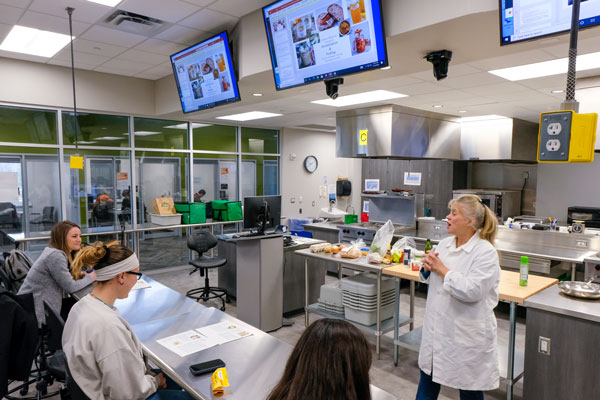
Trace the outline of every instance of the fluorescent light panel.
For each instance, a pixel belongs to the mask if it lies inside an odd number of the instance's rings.
[[[179,124],[166,126],[164,128],[176,129],[187,130],[187,123],[183,123]],[[205,127],[212,126],[212,124],[196,123],[192,123],[192,129],[196,128],[200,128]]]
[[[249,112],[225,116],[217,117],[217,119],[221,119],[237,121],[246,121],[281,116],[282,114],[273,113],[257,111],[253,111]]]
[[[488,71],[490,73],[511,81],[515,81],[535,78],[567,73],[568,69],[568,57],[554,60],[506,68]],[[581,71],[600,68],[600,52],[578,55],[576,63],[576,71]]]
[[[123,0],[87,0],[87,1],[111,7],[113,7],[120,3]]]
[[[70,36],[53,32],[40,30],[23,26],[15,25],[0,46],[0,50],[8,51],[45,57],[52,57],[70,42]]]
[[[407,95],[383,90],[374,90],[376,91],[365,92],[352,95],[341,96],[334,100],[330,99],[311,101],[311,103],[337,107],[341,107],[353,105],[393,99],[398,98],[407,97]]]
[[[104,140],[108,141],[113,140],[123,140],[126,138],[119,137],[109,136],[105,136],[103,137],[93,138],[96,140]]]

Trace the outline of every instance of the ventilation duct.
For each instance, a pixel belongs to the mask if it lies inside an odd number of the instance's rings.
[[[122,10],[116,10],[107,17],[104,20],[103,24],[111,28],[127,32],[150,37],[155,35],[170,26],[171,24],[161,20],[154,18],[130,12]]]

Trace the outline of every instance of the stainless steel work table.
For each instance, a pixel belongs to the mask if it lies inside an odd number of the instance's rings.
[[[556,284],[557,279],[530,275],[528,285],[524,287],[519,285],[519,272],[501,270],[499,286],[499,300],[508,302],[510,306],[509,327],[509,344],[507,350],[498,352],[499,371],[502,378],[506,380],[507,400],[512,399],[512,392],[514,384],[521,378],[524,372],[524,353],[515,351],[516,310],[517,303],[523,305],[526,299],[542,291],[549,292],[551,286]],[[401,265],[394,265],[383,270],[383,274],[396,276],[395,289],[395,308],[394,315],[398,314],[399,306],[399,297],[400,279],[408,279],[410,283],[410,303],[411,321],[414,316],[414,284],[419,281],[419,272]],[[413,330],[412,323],[409,333],[399,336],[399,324],[395,324],[394,331],[394,365],[398,364],[398,345],[418,352],[420,348],[422,327]]]
[[[162,295],[164,299],[172,299],[178,304],[177,296],[184,296],[158,283],[156,287],[139,290],[115,304],[125,320],[129,322],[142,344],[144,353],[152,362],[179,384],[195,398],[205,400],[217,398],[212,393],[210,375],[194,376],[189,372],[189,365],[196,363],[219,358],[225,362],[230,383],[223,396],[218,398],[233,399],[264,399],[279,380],[292,349],[291,346],[219,310],[192,302],[189,312],[153,319],[168,312],[173,313],[184,310],[162,302],[153,304],[159,310],[148,313],[146,299],[153,293]],[[157,340],[189,330],[221,322],[230,321],[252,333],[251,336],[217,346],[183,357],[177,355],[158,343]],[[377,400],[395,400],[396,397],[383,390],[371,385],[372,399]],[[148,322],[134,323],[138,318],[138,314]],[[148,296],[144,295],[143,291],[148,291]]]
[[[571,297],[563,294],[557,286],[552,286],[525,300],[524,304],[525,306],[568,316],[596,322],[600,322],[600,300],[586,299]]]
[[[223,233],[223,225],[237,223],[243,221],[216,221],[209,220],[203,223],[187,224],[159,225],[150,223],[136,224],[125,224],[125,229],[122,231],[117,225],[105,227],[81,228],[81,237],[94,236],[99,236],[114,235],[122,233],[134,235],[134,245],[136,253],[139,257],[139,232],[151,231],[168,230],[181,228],[209,227],[212,234],[215,226],[221,226],[221,233]],[[23,249],[23,245],[28,242],[43,241],[50,239],[50,231],[32,232],[26,234],[22,232],[18,233],[11,233],[5,234],[15,245],[15,247]]]
[[[343,314],[339,314],[333,313],[320,309],[317,304],[309,304],[309,290],[308,269],[309,267],[308,258],[311,258],[336,262],[338,265],[338,278],[342,279],[342,267],[353,270],[374,272],[377,276],[377,307],[376,324],[369,326],[358,323],[352,321],[348,321],[359,328],[375,334],[376,338],[376,353],[379,357],[380,352],[381,336],[385,333],[394,329],[394,317],[381,322],[381,285],[382,271],[385,266],[384,264],[371,264],[366,261],[366,257],[362,257],[356,259],[342,258],[339,254],[323,253],[312,253],[309,248],[295,251],[296,254],[305,257],[305,279],[307,283],[305,287],[305,326],[309,326],[309,313],[313,313],[328,318],[345,319]],[[404,315],[398,315],[398,324],[403,325],[411,321],[409,317]]]

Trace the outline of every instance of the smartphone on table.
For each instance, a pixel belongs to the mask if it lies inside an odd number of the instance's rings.
[[[194,375],[200,375],[208,373],[213,372],[219,368],[225,367],[225,363],[220,359],[212,360],[196,364],[190,365],[190,372]]]

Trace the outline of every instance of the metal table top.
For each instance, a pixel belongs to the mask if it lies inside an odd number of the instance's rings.
[[[143,279],[151,285],[151,287],[137,290],[132,290],[127,298],[116,300],[115,305],[118,309],[121,316],[131,325],[138,324],[161,319],[171,316],[181,314],[202,312],[206,307],[201,304],[150,278],[144,275]]]
[[[125,224],[125,233],[130,233],[146,231],[166,230],[180,228],[188,228],[220,225],[236,223],[241,221],[213,221],[209,219],[203,223],[189,224],[159,225],[150,223],[136,224]],[[48,240],[50,237],[50,231],[45,231],[41,232],[31,232],[26,235],[22,232],[5,234],[12,242],[17,243],[33,241]],[[121,228],[117,225],[113,225],[111,226],[103,227],[81,228],[81,236],[99,235],[111,235],[121,233]]]
[[[589,300],[576,298],[563,294],[556,284],[525,300],[524,304],[526,307],[538,309],[568,316],[587,320],[595,322],[600,322],[600,300]]]
[[[353,268],[364,271],[369,271],[377,273],[381,273],[384,268],[389,266],[385,264],[376,264],[368,263],[365,256],[360,257],[355,259],[349,258],[342,258],[339,254],[325,253],[313,253],[308,249],[302,249],[300,250],[296,250],[295,253],[302,256],[324,260],[336,262],[343,264],[344,266],[352,269]]]

